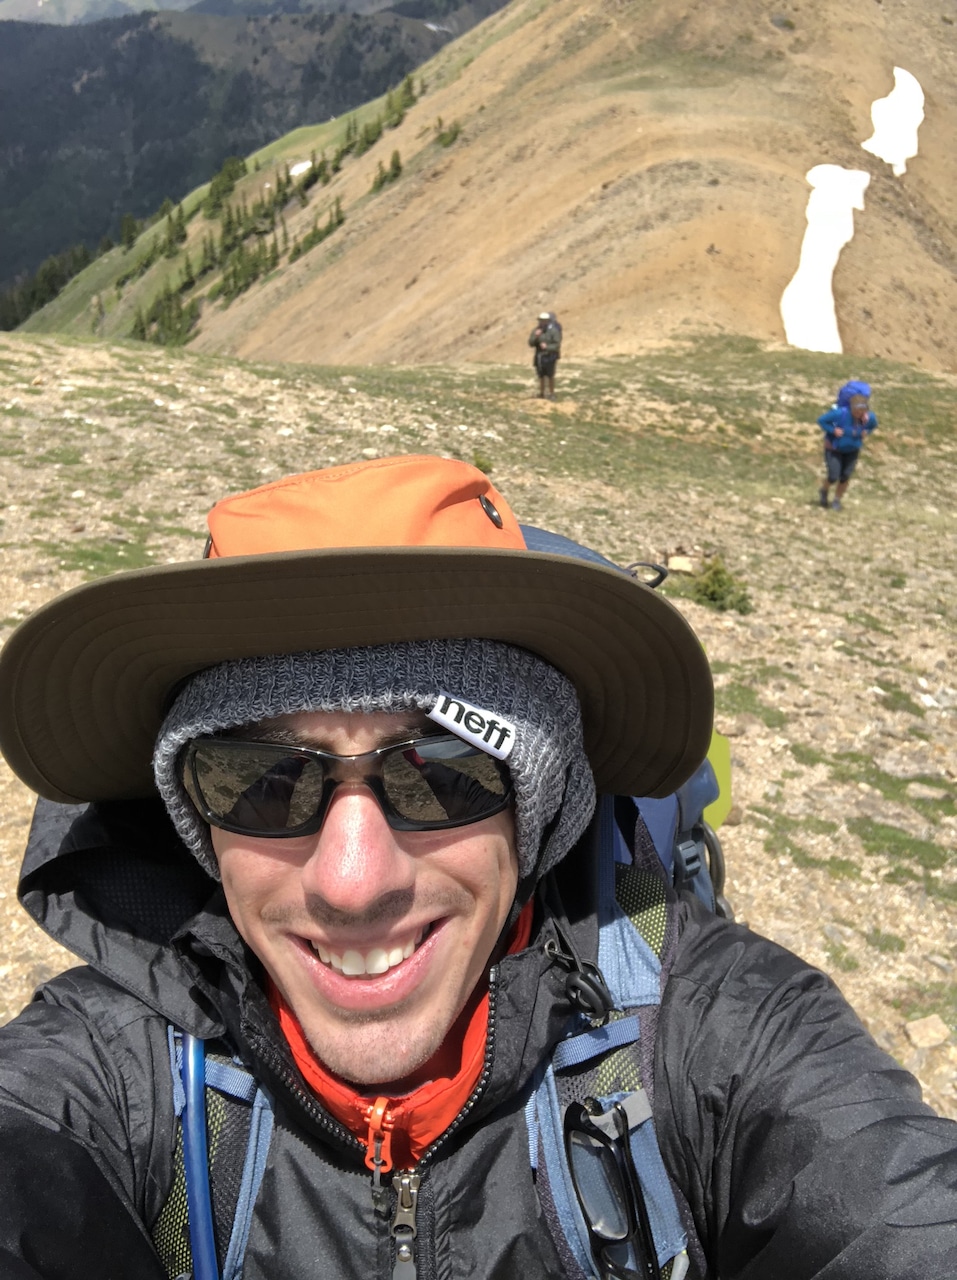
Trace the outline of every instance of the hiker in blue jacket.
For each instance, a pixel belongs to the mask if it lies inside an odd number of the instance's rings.
[[[0,745],[11,768],[40,796],[20,879],[20,901],[82,964],[46,982],[26,1010],[0,1030],[0,1280],[585,1280],[953,1280],[957,1273],[957,1126],[922,1103],[918,1082],[880,1049],[827,976],[667,881],[629,796],[669,796],[698,769],[712,735],[712,682],[704,651],[681,612],[610,562],[541,547],[483,473],[462,461],[422,456],[379,459],[286,478],[215,504],[204,559],[137,570],[82,585],[36,610],[0,652]]]
[[[871,387],[866,382],[850,381],[840,389],[836,404],[818,418],[818,424],[824,433],[824,458],[826,473],[825,482],[818,493],[821,507],[839,511],[865,440],[878,426],[877,416],[870,410]],[[829,503],[829,493],[831,485],[836,485],[834,501]]]

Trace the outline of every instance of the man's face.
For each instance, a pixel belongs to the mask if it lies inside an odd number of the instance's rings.
[[[512,816],[508,811],[467,826],[440,831],[402,832],[391,830],[371,791],[359,782],[338,786],[318,835],[265,840],[210,828],[229,909],[240,934],[257,955],[294,1012],[314,1052],[331,1071],[358,1086],[398,1082],[407,1090],[441,1070],[442,1043],[483,977],[516,891],[518,877]],[[341,755],[356,755],[413,735],[422,725],[416,715],[321,713],[286,715],[268,723],[308,744]]]

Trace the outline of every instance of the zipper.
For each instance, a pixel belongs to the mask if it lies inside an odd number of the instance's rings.
[[[317,1104],[312,1094],[304,1090],[290,1073],[282,1057],[265,1038],[257,1035],[259,1055],[272,1069],[276,1077],[296,1100],[312,1122],[319,1128],[337,1139],[350,1149],[361,1152],[365,1150],[363,1143],[345,1126],[328,1116]]]
[[[400,1171],[393,1176],[392,1183],[397,1200],[391,1226],[394,1248],[393,1280],[417,1280],[415,1242],[418,1232],[416,1217],[422,1173],[442,1146],[461,1126],[484,1092],[491,1070],[492,1050],[497,1012],[495,978],[495,968],[490,972],[488,1023],[485,1054],[481,1074],[471,1094],[454,1120],[438,1139],[425,1151],[415,1167],[415,1171]]]
[[[403,1172],[393,1175],[392,1184],[397,1196],[396,1210],[391,1225],[391,1231],[394,1243],[394,1253],[393,1280],[416,1280],[416,1271],[414,1241],[417,1234],[416,1214],[419,1189],[421,1184],[421,1175],[410,1172]]]

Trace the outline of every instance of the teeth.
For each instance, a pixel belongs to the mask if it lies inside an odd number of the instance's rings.
[[[365,961],[365,971],[370,974],[380,974],[386,972],[390,966],[389,956],[383,948],[375,948],[367,954]]]
[[[364,954],[356,949],[347,949],[340,954],[317,942],[311,944],[321,961],[347,976],[380,975],[411,957],[424,936],[425,930],[402,946],[396,945],[387,950],[381,947],[374,947]]]
[[[354,950],[346,950],[343,954],[341,960],[341,965],[342,973],[347,976],[358,976],[366,973],[366,963],[361,953]],[[335,956],[333,956],[333,964],[335,961]]]

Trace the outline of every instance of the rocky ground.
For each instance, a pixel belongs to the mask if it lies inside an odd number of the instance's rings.
[[[489,470],[522,519],[577,536],[622,562],[683,557],[695,569],[717,552],[750,593],[752,613],[717,612],[690,599],[691,577],[674,573],[665,588],[698,630],[715,668],[719,728],[731,739],[734,808],[721,833],[728,860],[728,895],[738,917],[832,973],[880,1042],[918,1075],[932,1104],[957,1119],[957,680],[954,676],[957,551],[953,521],[957,450],[952,434],[957,378],[918,384],[907,369],[883,368],[882,428],[869,447],[842,514],[814,508],[819,454],[813,418],[837,383],[840,363],[743,348],[666,350],[638,360],[561,366],[556,402],[534,400],[528,371],[514,368],[313,370],[245,365],[131,345],[106,348],[0,334],[0,637],[49,598],[95,574],[200,555],[205,537],[204,512],[219,495],[297,470],[381,454],[425,450],[462,456]],[[0,827],[0,1020],[12,1016],[37,983],[71,962],[17,907],[14,889],[33,799],[4,767]]]

